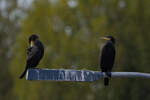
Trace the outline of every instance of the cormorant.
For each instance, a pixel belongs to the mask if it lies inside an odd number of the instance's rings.
[[[40,41],[38,36],[34,34],[32,34],[29,38],[30,49],[29,47],[27,50],[27,56],[26,67],[24,71],[19,78],[22,79],[26,73],[29,68],[35,68],[39,63],[44,54],[44,47],[41,41]]]
[[[104,78],[104,85],[107,86],[109,85],[109,79],[111,76],[111,72],[114,64],[115,56],[115,48],[114,44],[115,46],[115,41],[114,37],[110,36],[106,36],[106,37],[101,38],[106,40],[107,40],[107,41],[103,48],[102,47],[101,58],[100,67],[103,73],[104,72],[106,72],[104,73],[108,76]]]

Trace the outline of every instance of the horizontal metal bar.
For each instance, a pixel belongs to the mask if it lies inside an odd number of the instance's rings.
[[[78,70],[66,69],[38,69],[34,68],[36,69],[28,69],[26,77],[27,80],[43,80],[60,81],[76,81],[87,82],[91,82],[96,80],[100,80],[100,79],[108,76],[104,75],[106,74],[99,71],[82,70]],[[125,77],[132,78],[139,77],[146,78],[150,78],[150,74],[137,72],[111,72],[113,78],[114,77]]]

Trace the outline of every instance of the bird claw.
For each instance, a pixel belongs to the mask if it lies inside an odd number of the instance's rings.
[[[111,72],[106,72],[106,75],[109,77],[111,77]]]

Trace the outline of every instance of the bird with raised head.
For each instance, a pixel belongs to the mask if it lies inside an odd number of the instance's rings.
[[[32,34],[29,38],[30,49],[29,47],[27,50],[27,56],[26,67],[24,71],[20,76],[19,78],[22,79],[25,75],[28,69],[30,68],[34,68],[38,65],[44,54],[44,47],[42,43],[39,39],[39,38],[36,34]]]
[[[104,79],[104,85],[107,86],[109,85],[109,80],[111,77],[111,72],[114,64],[116,51],[115,50],[115,40],[113,36],[107,36],[102,38],[100,38],[106,40],[107,41],[103,47],[102,50],[100,60],[100,67],[103,73],[104,71],[106,75],[106,77]]]

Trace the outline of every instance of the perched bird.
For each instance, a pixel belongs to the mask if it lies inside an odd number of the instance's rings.
[[[32,34],[29,38],[30,49],[29,47],[27,50],[27,56],[26,67],[24,71],[19,78],[22,79],[26,73],[29,68],[35,68],[39,63],[44,54],[44,47],[41,41],[40,41],[38,36],[34,34]]]
[[[111,76],[111,72],[114,64],[115,56],[115,41],[114,37],[110,36],[106,36],[106,37],[101,38],[106,40],[107,40],[107,41],[103,48],[102,49],[100,63],[100,67],[103,73],[104,71],[105,73],[107,76],[108,77],[104,78],[104,85],[107,86],[109,85],[109,79]]]

